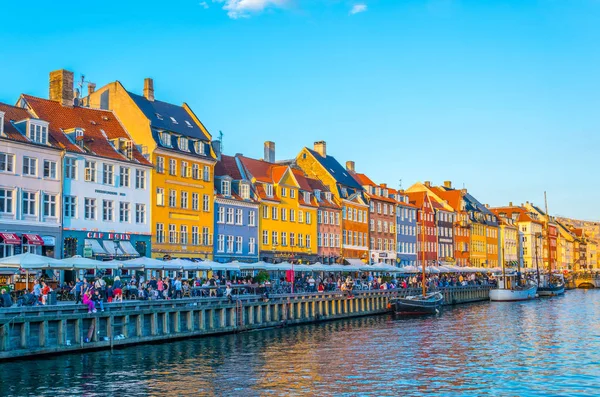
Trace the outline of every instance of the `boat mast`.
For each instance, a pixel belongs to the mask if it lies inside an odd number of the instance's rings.
[[[536,263],[537,281],[537,285],[539,289],[540,283],[539,262],[538,253],[538,238],[541,237],[539,233],[535,233],[537,234],[534,234],[535,240],[535,255]]]
[[[506,260],[505,259],[505,252],[504,245],[503,243],[502,252],[502,267],[503,285],[504,289],[506,289],[506,281],[505,264]]]
[[[551,253],[550,248],[549,224],[550,218],[548,211],[547,196],[545,190],[544,195],[545,206],[546,218],[546,237],[547,241],[548,259],[548,266],[549,276],[547,277],[551,277],[552,271]]]
[[[422,267],[422,294],[425,298],[426,294],[426,290],[425,277],[426,275],[425,256],[425,213],[423,209],[422,212],[421,222],[422,230],[421,248],[422,252],[422,259],[421,263]]]

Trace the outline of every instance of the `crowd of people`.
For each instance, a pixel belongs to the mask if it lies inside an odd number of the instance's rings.
[[[75,282],[65,283],[59,287],[64,295],[69,295],[76,304],[85,304],[90,314],[105,310],[105,303],[121,302],[125,299],[149,300],[176,299],[187,297],[224,297],[232,301],[235,288],[239,294],[254,289],[254,293],[259,291],[267,297],[274,293],[315,293],[340,291],[349,296],[356,290],[376,290],[418,288],[422,287],[423,278],[421,274],[390,276],[376,276],[372,274],[363,274],[358,277],[343,276],[331,273],[322,277],[313,275],[297,276],[292,279],[288,276],[277,279],[259,282],[253,277],[234,277],[230,279],[222,275],[214,274],[209,278],[197,278],[184,279],[180,276],[172,277],[152,277],[145,279],[143,275],[138,278],[132,276],[127,282],[118,277],[97,277],[92,280],[78,278]],[[435,290],[439,288],[473,285],[495,285],[495,279],[490,274],[457,274],[431,274],[426,276],[424,281],[428,290]],[[32,289],[18,298],[17,305],[45,305],[49,303],[50,286],[42,280],[35,280]],[[0,296],[0,307],[9,307],[13,305],[13,301],[9,293],[3,290]]]

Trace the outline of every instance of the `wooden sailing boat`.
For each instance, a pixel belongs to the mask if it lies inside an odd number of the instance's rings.
[[[421,257],[422,273],[422,295],[408,296],[401,298],[397,298],[393,301],[395,313],[401,315],[422,315],[435,314],[439,313],[443,300],[443,295],[439,292],[427,293],[426,278],[426,268],[424,236],[425,236],[425,224],[422,216],[422,223],[423,227],[422,232],[422,253]],[[421,227],[418,223],[416,227]]]
[[[544,192],[546,220],[545,227],[548,251],[548,273],[540,275],[538,270],[538,295],[549,297],[564,294],[565,288],[564,276],[560,273],[554,273],[552,267],[552,261],[550,249],[550,244],[549,225],[550,217],[548,211],[546,192]]]

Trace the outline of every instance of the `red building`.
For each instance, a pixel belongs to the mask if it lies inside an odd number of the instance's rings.
[[[417,259],[419,262],[424,258],[428,266],[436,263],[438,257],[437,246],[437,239],[435,213],[431,199],[426,191],[414,192],[405,193],[409,198],[409,203],[414,205],[418,208],[417,225]]]

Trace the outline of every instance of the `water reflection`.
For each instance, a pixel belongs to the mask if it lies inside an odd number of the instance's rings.
[[[0,364],[0,396],[47,395],[78,395],[93,396],[116,395],[273,395],[390,395],[479,395],[599,395],[600,358],[598,321],[600,313],[600,291],[571,291],[564,297],[521,303],[482,303],[447,309],[438,318],[396,319],[388,315],[305,326],[126,348],[112,353],[105,351]]]

